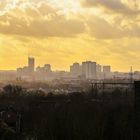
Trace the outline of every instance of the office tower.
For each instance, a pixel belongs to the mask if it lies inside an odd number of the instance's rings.
[[[96,79],[96,62],[88,61],[84,62],[82,64],[82,75],[84,75],[86,79]]]
[[[103,69],[104,79],[109,78],[110,78],[111,74],[111,66],[103,66]]]
[[[73,76],[77,76],[76,77],[81,75],[81,67],[79,63],[75,63],[71,66],[70,67],[70,72]]]
[[[102,66],[98,64],[96,66],[96,73],[97,79],[100,79],[102,76]]]
[[[32,74],[34,71],[35,63],[35,59],[32,57],[28,57],[28,66],[29,74]]]

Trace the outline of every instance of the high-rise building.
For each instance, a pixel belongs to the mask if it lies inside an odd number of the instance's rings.
[[[111,71],[111,66],[103,66],[103,72],[106,73],[110,73]]]
[[[29,74],[32,74],[34,72],[35,64],[35,59],[32,57],[28,57],[28,66]]]
[[[104,78],[107,79],[105,78],[110,78],[111,76],[111,66],[106,66],[108,65],[104,66],[103,65],[103,70]]]
[[[77,76],[76,77],[81,75],[81,67],[79,63],[74,63],[74,64],[70,66],[70,72],[73,76]]]
[[[100,79],[102,76],[102,66],[99,64],[97,64],[96,67],[96,73],[97,79]]]
[[[82,64],[82,75],[84,75],[86,79],[96,79],[96,62],[88,61],[84,62]]]

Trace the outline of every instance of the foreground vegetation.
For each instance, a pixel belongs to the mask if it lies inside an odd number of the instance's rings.
[[[140,127],[139,118],[136,123],[135,117],[133,95],[131,91],[129,94],[127,94],[120,90],[116,89],[110,94],[106,93],[102,93],[102,95],[95,95],[91,92],[87,93],[72,93],[68,95],[63,94],[55,95],[52,93],[46,94],[40,91],[30,91],[30,92],[25,89],[23,90],[21,87],[8,85],[1,91],[0,98],[0,109],[5,108],[12,105],[16,110],[21,113],[22,117],[22,121],[21,125],[22,131],[18,139],[30,139],[32,138],[36,140],[140,140]],[[0,121],[0,140],[10,140],[15,139],[16,135],[7,125]],[[8,133],[5,135],[6,131]]]

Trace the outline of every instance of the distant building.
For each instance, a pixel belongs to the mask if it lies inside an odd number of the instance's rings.
[[[38,73],[45,74],[44,77],[47,73],[47,75],[51,73],[52,72],[51,67],[51,65],[49,64],[45,64],[44,67],[42,67],[38,66],[36,69],[37,74]]]
[[[48,74],[52,72],[51,67],[51,65],[49,64],[45,64],[44,67],[45,70]]]
[[[96,79],[96,62],[88,61],[84,62],[82,62],[82,75],[84,75],[86,79]]]
[[[51,66],[50,64],[45,64],[44,67],[42,67],[38,66],[36,69],[36,80],[44,81],[49,79],[50,78],[52,73]]]
[[[96,73],[97,79],[101,79],[102,77],[102,66],[98,64],[96,66]]]
[[[100,80],[108,78],[117,77],[116,74],[111,72],[111,66],[107,65],[102,67],[101,65],[97,64],[95,63],[97,62],[89,61],[82,62],[82,65],[78,63],[77,62],[72,64],[70,67],[70,72],[66,71],[52,71],[51,65],[50,64],[46,64],[43,66],[38,66],[35,70],[35,59],[32,57],[28,57],[28,65],[20,68],[17,68],[16,79],[18,79],[30,81],[38,80],[41,81],[49,81],[53,79],[74,79],[86,80],[87,79],[96,80]],[[138,79],[140,74],[140,73],[136,72],[135,73],[133,77],[134,77]],[[123,73],[123,77],[126,77],[125,73],[124,75]],[[121,73],[120,77],[122,75]]]
[[[23,68],[17,68],[17,71],[18,77],[23,76],[24,76],[27,75],[25,76],[29,75],[29,70],[28,66],[24,66]]]
[[[29,74],[35,73],[34,72],[35,64],[35,59],[32,57],[28,57],[28,66]]]
[[[17,78],[19,78],[29,81],[34,79],[34,75],[35,63],[35,59],[31,57],[29,57],[28,60],[28,66],[25,66],[21,68],[17,68]]]
[[[77,77],[81,75],[81,67],[79,63],[74,63],[74,64],[70,66],[70,71],[71,75]]]
[[[69,78],[70,74],[69,76],[70,73],[66,71],[54,71],[53,74],[53,79],[65,79]]]
[[[109,78],[111,78],[111,66],[110,66],[106,65],[108,66],[103,66],[103,69],[104,79]]]
[[[111,66],[103,66],[103,72],[106,73],[110,73],[111,71]]]

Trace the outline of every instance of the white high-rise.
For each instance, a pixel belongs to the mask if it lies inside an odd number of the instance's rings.
[[[86,79],[96,79],[96,62],[88,61],[84,62],[82,62],[82,75],[84,75]]]

